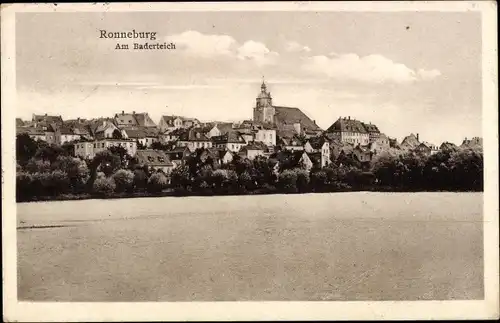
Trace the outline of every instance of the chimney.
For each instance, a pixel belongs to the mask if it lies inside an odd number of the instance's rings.
[[[124,115],[124,110],[122,110],[122,115]]]
[[[47,113],[45,113],[45,116],[47,116]]]
[[[350,120],[350,116],[348,116],[348,120]]]
[[[133,111],[132,114],[135,115],[135,111]]]
[[[417,132],[416,136],[418,142],[419,140],[419,134]]]

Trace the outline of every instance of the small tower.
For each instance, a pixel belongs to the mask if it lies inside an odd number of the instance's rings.
[[[261,85],[261,91],[256,99],[256,105],[254,109],[254,121],[269,123],[274,123],[274,118],[275,110],[272,104],[272,98],[270,92],[267,91],[267,87],[265,83],[264,78]]]

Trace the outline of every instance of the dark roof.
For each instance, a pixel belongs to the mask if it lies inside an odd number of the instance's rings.
[[[408,136],[405,137],[401,143],[401,146],[410,148],[414,148],[418,146],[420,143],[416,136],[413,133]]]
[[[474,137],[471,139],[467,139],[467,138],[462,142],[461,147],[471,147],[469,148],[476,147],[482,147],[482,138],[478,137]]]
[[[448,142],[443,142],[439,148],[442,150],[454,150],[458,148],[455,144]]]
[[[321,128],[302,111],[298,108],[292,107],[274,106],[275,110],[274,121],[278,128],[280,128],[284,125],[288,125],[296,123],[300,123],[303,131],[310,130],[308,131],[315,130],[321,130]]]
[[[136,126],[139,124],[138,123],[134,115],[134,114],[127,113],[123,113],[121,114],[116,114],[115,117],[115,121],[118,126]]]
[[[17,127],[16,130],[16,134],[20,134],[37,135],[45,135],[45,131],[42,128],[38,127]]]
[[[242,150],[247,150],[245,151],[252,150],[263,150],[261,151],[267,152],[268,150],[268,148],[264,143],[260,142],[252,141],[254,142],[251,142],[247,145],[242,148]]]
[[[281,151],[272,154],[269,156],[269,160],[274,161],[279,161],[281,165],[282,164],[289,162],[290,162],[290,167],[295,167],[299,162],[301,158],[305,152],[303,151]]]
[[[345,118],[339,118],[325,131],[329,133],[336,132],[348,132],[367,133],[367,130],[365,128],[364,124],[360,121],[355,119]]]
[[[63,120],[61,116],[56,116],[50,115],[44,114],[46,115],[33,115],[33,121],[37,122],[48,123],[56,123],[58,124],[63,123]]]
[[[234,131],[230,131],[223,135],[217,136],[215,136],[211,138],[214,142],[219,144],[224,143],[245,143],[244,139],[240,136],[238,132]]]
[[[309,143],[313,149],[321,149],[326,141],[327,142],[329,141],[323,136],[319,136],[317,137],[312,137],[308,139]]]
[[[127,129],[124,130],[129,138],[140,139],[138,138],[153,137],[157,137],[159,132],[155,129],[149,128],[143,127],[145,128]]]
[[[137,158],[140,164],[142,164],[150,166],[173,166],[173,165],[165,152],[158,150],[146,149],[148,150],[137,150],[136,155]]]
[[[380,132],[377,126],[373,124],[369,123],[368,124],[364,123],[362,123],[368,133],[380,133]]]
[[[201,129],[202,128],[189,128],[191,129],[186,129],[186,130],[179,134],[179,140],[182,141],[210,141],[210,139],[205,135]]]
[[[156,127],[156,125],[153,120],[149,117],[148,113],[135,113],[134,116],[136,120],[138,126],[143,127]]]
[[[24,124],[23,120],[19,118],[16,118],[16,126],[23,126]]]

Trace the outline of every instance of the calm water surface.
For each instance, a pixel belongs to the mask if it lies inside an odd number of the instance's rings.
[[[20,300],[73,301],[145,301],[326,300],[382,300],[483,299],[483,252],[482,193],[361,193],[354,193],[215,197],[154,198],[27,203],[18,204],[18,296]]]

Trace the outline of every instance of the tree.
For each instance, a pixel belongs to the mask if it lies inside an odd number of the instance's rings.
[[[33,178],[32,174],[25,172],[17,172],[16,175],[16,198],[17,202],[19,202],[27,200],[35,195],[33,191]]]
[[[297,176],[296,183],[297,190],[300,192],[304,192],[308,191],[310,179],[309,174],[306,170],[302,169],[295,169],[296,175]]]
[[[89,177],[89,170],[86,163],[81,159],[69,156],[59,156],[55,162],[50,166],[54,170],[60,170],[64,172],[68,178],[70,185],[71,189],[75,192],[79,192],[83,190],[85,184]]]
[[[67,156],[68,154],[64,149],[59,146],[53,144],[51,145],[44,145],[39,147],[35,154],[34,158],[43,160],[52,163],[60,156]]]
[[[173,187],[179,189],[181,188],[185,190],[189,190],[189,189],[192,184],[192,179],[189,167],[186,165],[181,165],[178,167],[173,169],[173,170],[170,176],[171,176],[171,182]]]
[[[131,170],[120,169],[114,173],[112,177],[116,185],[116,192],[123,192],[130,191],[133,189],[134,179],[134,174]]]
[[[140,169],[135,169],[134,172],[133,184],[135,188],[136,189],[141,190],[146,189],[147,185],[148,178],[147,174],[144,170]]]
[[[19,164],[23,166],[30,160],[34,157],[39,147],[38,143],[31,138],[28,134],[23,133],[16,136],[16,159]]]
[[[310,181],[312,188],[316,191],[320,192],[325,190],[327,186],[328,182],[328,179],[327,172],[321,169],[316,169],[311,171],[310,176]]]
[[[157,173],[152,174],[149,179],[147,185],[148,191],[156,193],[160,192],[167,187],[168,183],[168,180],[166,176],[161,172],[157,172]]]
[[[281,189],[282,189],[286,192],[296,192],[297,190],[297,173],[296,171],[287,169],[280,173],[278,177],[278,184]]]
[[[93,191],[97,194],[105,196],[110,194],[114,192],[116,188],[116,185],[113,179],[109,177],[100,177],[95,180],[93,184]]]

